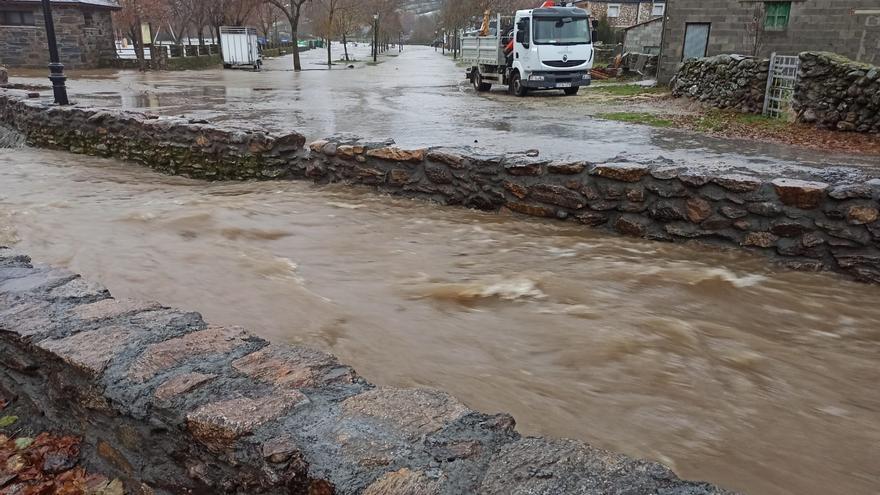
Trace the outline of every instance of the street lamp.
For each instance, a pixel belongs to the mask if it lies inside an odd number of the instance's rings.
[[[55,33],[54,22],[51,9],[50,0],[42,0],[42,5],[49,51],[50,57],[49,69],[50,73],[49,78],[52,83],[55,103],[59,105],[68,105],[69,101],[65,84],[66,78],[63,73],[63,65],[60,61]]]
[[[379,13],[375,13],[373,16],[374,25],[373,42],[373,60],[375,64],[377,62],[378,46],[378,29]]]

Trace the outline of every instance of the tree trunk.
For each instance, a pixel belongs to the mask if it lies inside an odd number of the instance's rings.
[[[291,34],[293,46],[293,51],[294,71],[302,71],[301,65],[299,49],[298,44],[298,31],[293,28]]]
[[[328,37],[326,38],[325,38],[327,54],[327,61],[328,67],[332,67],[332,59],[330,38]]]
[[[346,35],[347,34],[343,33],[342,42],[343,40],[344,54],[344,58],[346,62],[349,62],[349,56],[347,50],[347,42]]]
[[[142,29],[139,16],[136,16],[135,21],[137,26],[133,28],[133,39],[135,46],[135,51],[139,69],[142,72],[146,70],[143,38],[142,33]]]

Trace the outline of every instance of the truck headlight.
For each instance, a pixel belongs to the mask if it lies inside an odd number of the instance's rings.
[[[546,78],[542,75],[532,75],[528,78],[531,80],[536,81],[544,81],[545,79]]]
[[[582,79],[585,80],[590,80],[590,76],[591,77],[589,73],[585,73],[582,75]]]

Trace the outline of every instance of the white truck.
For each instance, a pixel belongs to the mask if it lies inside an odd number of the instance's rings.
[[[596,21],[591,21],[587,11],[575,7],[543,6],[539,8],[516,11],[514,18],[497,15],[485,33],[474,32],[463,34],[461,40],[462,60],[470,64],[465,74],[476,90],[481,92],[490,90],[493,84],[507,85],[511,93],[522,97],[531,90],[562,89],[566,95],[575,95],[580,87],[590,84],[594,53],[592,44],[596,39]]]
[[[251,27],[233,26],[220,26],[220,41],[224,68],[237,68],[248,67],[258,71],[262,65],[262,59],[260,54],[257,34],[257,30]]]

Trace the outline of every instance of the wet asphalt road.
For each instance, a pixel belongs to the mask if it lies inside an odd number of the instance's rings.
[[[373,66],[358,61],[352,70],[340,63],[329,70],[322,63],[326,51],[314,50],[303,54],[305,72],[292,72],[292,56],[267,60],[264,71],[221,70],[171,72],[103,71],[73,74],[69,84],[73,98],[81,104],[128,108],[170,115],[182,115],[277,131],[298,130],[313,139],[348,133],[369,139],[392,139],[404,146],[472,146],[496,153],[539,149],[543,157],[584,159],[598,161],[621,156],[641,160],[661,157],[685,164],[722,169],[748,170],[769,175],[783,173],[840,181],[880,175],[877,157],[850,156],[752,141],[714,138],[687,131],[661,129],[594,118],[595,104],[578,97],[563,97],[561,92],[543,92],[527,98],[512,97],[500,87],[485,95],[477,95],[464,78],[464,69],[431,48],[408,45],[402,53]],[[13,82],[45,84],[41,70],[13,76]],[[362,45],[350,49],[360,61],[369,59],[369,47]],[[342,57],[338,44],[334,46],[334,60]]]

